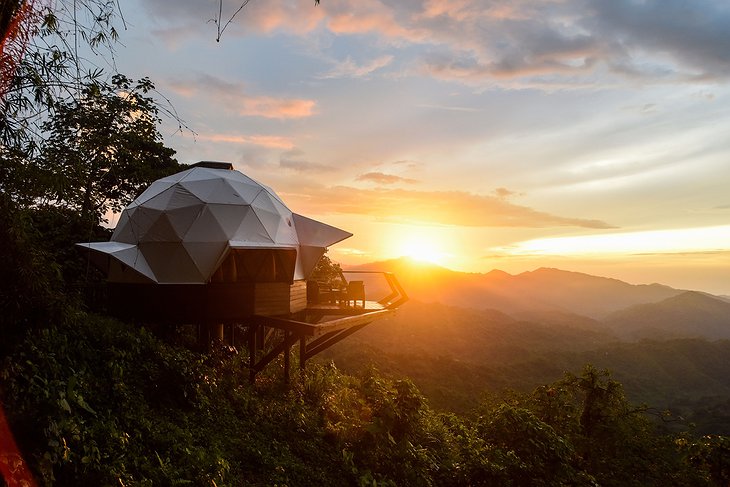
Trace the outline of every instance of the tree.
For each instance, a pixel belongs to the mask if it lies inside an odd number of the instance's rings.
[[[340,264],[332,261],[327,255],[323,255],[312,272],[311,279],[328,285],[332,287],[339,287],[343,285],[343,273]]]
[[[650,410],[645,406],[632,406],[624,395],[622,384],[611,378],[610,371],[597,369],[587,364],[580,375],[566,373],[564,379],[549,385],[537,388],[526,400],[518,400],[526,408],[533,412],[536,418],[549,425],[573,447],[575,454],[575,466],[595,479],[599,485],[699,485],[703,484],[692,471],[682,462],[673,437],[658,433],[656,425],[646,413]]]
[[[3,61],[4,66],[13,65],[13,70],[3,70],[3,89],[0,95],[0,147],[20,151],[27,155],[35,153],[42,135],[40,128],[44,120],[52,116],[59,102],[68,101],[79,96],[83,83],[105,80],[105,73],[99,64],[106,64],[113,67],[114,45],[118,37],[115,22],[121,15],[117,2],[102,0],[60,0],[50,5],[45,2],[29,0],[13,0],[4,3],[1,19],[4,26],[3,39],[18,31],[22,39],[22,46],[5,52],[10,57]],[[93,61],[87,58],[99,56]]]
[[[46,201],[78,211],[83,218],[101,222],[108,211],[119,212],[152,181],[180,170],[181,166],[173,159],[174,151],[164,146],[157,128],[159,117],[154,100],[146,95],[155,88],[148,78],[135,82],[122,75],[114,75],[111,84],[93,83],[85,87],[79,99],[57,104],[55,116],[43,126],[49,133],[48,139],[42,144],[38,167],[39,171],[45,173],[44,180],[46,187],[42,196]]]

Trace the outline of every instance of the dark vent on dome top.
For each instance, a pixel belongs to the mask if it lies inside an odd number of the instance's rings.
[[[233,170],[233,165],[227,162],[207,161],[201,161],[194,164],[190,167],[201,167],[214,169]]]

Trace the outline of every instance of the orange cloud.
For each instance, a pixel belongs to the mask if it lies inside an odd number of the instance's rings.
[[[326,11],[322,6],[304,5],[300,3],[281,0],[270,0],[266,2],[251,2],[244,15],[236,19],[242,26],[241,32],[254,30],[268,33],[278,30],[285,31],[289,34],[305,34],[314,30],[326,15]]]
[[[244,98],[239,101],[238,110],[239,114],[247,116],[259,116],[267,118],[277,118],[284,119],[309,117],[314,113],[315,101],[303,99],[289,99],[260,96],[262,97]]]
[[[428,40],[428,30],[412,22],[408,15],[401,19],[396,6],[377,2],[360,2],[351,1],[331,7],[327,6],[327,26],[334,34],[360,34],[374,32],[390,39],[403,39],[413,42],[422,42]]]
[[[306,197],[301,192],[291,197],[291,207],[306,213],[320,214],[337,213],[367,215],[378,219],[408,222],[416,222],[475,227],[541,227],[564,226],[605,229],[615,228],[603,221],[578,218],[564,217],[543,212],[527,207],[513,204],[500,197],[481,195],[457,191],[416,191],[400,189],[361,189],[352,187],[338,186],[327,188],[310,188]]]
[[[293,149],[294,143],[287,137],[267,135],[251,135],[247,136],[243,135],[219,134],[198,134],[197,139],[205,141],[235,144],[251,144],[270,148],[287,149]]]
[[[307,99],[266,96],[249,96],[245,87],[241,82],[232,82],[208,75],[202,75],[193,81],[177,80],[170,81],[168,85],[172,91],[187,98],[204,97],[212,104],[219,105],[222,109],[235,111],[240,115],[279,119],[288,119],[309,117],[315,113],[316,101]]]

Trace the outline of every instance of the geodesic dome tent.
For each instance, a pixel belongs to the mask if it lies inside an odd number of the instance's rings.
[[[291,282],[307,278],[327,247],[353,234],[292,212],[272,189],[235,170],[227,163],[201,162],[182,172],[157,180],[125,209],[109,242],[76,244],[89,252],[90,260],[107,273],[108,281],[116,283],[203,284],[211,282]]]

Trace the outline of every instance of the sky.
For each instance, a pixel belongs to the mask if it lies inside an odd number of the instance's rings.
[[[133,78],[150,77],[188,127],[180,131],[174,120],[165,119],[160,131],[180,162],[230,161],[242,172],[274,188],[292,210],[353,232],[355,236],[331,248],[329,256],[346,266],[410,255],[460,271],[485,272],[497,268],[514,274],[547,266],[615,278],[638,284],[658,282],[676,287],[730,295],[730,4],[725,0],[552,0],[536,1],[476,0],[320,0],[251,0],[215,39],[242,1],[133,0],[123,2],[124,23],[115,60],[117,69]]]

